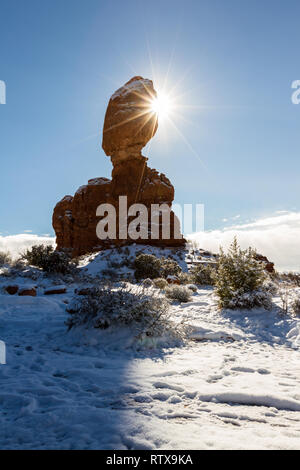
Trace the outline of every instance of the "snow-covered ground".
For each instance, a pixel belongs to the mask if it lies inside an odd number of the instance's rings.
[[[217,308],[212,288],[200,288],[188,304],[173,304],[172,314],[175,320],[184,317],[193,325],[191,339],[182,346],[164,343],[154,345],[133,344],[128,329],[97,331],[72,330],[68,333],[64,323],[67,319],[66,304],[73,296],[78,283],[69,283],[65,294],[44,296],[44,291],[55,283],[62,284],[61,280],[46,279],[8,278],[0,276],[0,339],[6,342],[7,364],[0,366],[1,387],[0,392],[0,449],[243,449],[300,449],[300,321],[273,311],[220,312]],[[9,284],[17,284],[23,287],[38,286],[36,297],[9,296],[2,288]],[[82,262],[83,269],[95,274],[95,261]]]

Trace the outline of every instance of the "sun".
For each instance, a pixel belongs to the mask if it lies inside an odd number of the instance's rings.
[[[156,114],[159,119],[163,120],[169,117],[172,111],[173,105],[172,101],[168,95],[163,93],[158,93],[157,95],[151,102],[150,108],[152,112]]]

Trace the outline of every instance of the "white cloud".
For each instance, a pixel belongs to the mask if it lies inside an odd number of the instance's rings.
[[[295,270],[300,271],[300,212],[286,212],[282,211],[272,216],[254,221],[254,222],[227,227],[221,230],[214,230],[209,232],[195,233],[187,237],[190,239],[196,240],[202,248],[218,252],[220,244],[227,249],[236,235],[240,244],[244,248],[251,246],[274,262],[278,270]]]
[[[227,249],[235,235],[243,249],[251,246],[274,262],[278,270],[295,270],[300,271],[300,212],[290,212],[280,211],[271,216],[248,223],[230,226],[223,229],[206,232],[194,233],[186,238],[197,241],[202,248],[218,252],[220,245]],[[32,234],[24,233],[22,234],[7,236],[0,236],[0,251],[10,251],[13,256],[17,257],[21,251],[35,244],[50,244],[55,246],[55,238],[48,236],[40,236]]]
[[[35,235],[33,234],[24,233],[22,234],[6,236],[0,236],[0,251],[9,251],[14,258],[18,257],[21,251],[34,245],[38,244],[51,245],[55,246],[55,238],[48,236],[49,237]]]

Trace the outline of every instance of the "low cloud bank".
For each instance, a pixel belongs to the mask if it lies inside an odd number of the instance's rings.
[[[251,223],[245,224],[235,225],[219,230],[215,230],[207,232],[194,233],[186,237],[191,240],[195,240],[200,247],[211,251],[218,252],[220,245],[227,249],[236,235],[239,243],[243,249],[251,246],[274,262],[277,270],[282,271],[300,271],[300,212],[278,212],[273,216],[261,219]]]
[[[22,251],[35,245],[41,244],[46,245],[50,245],[55,246],[55,237],[42,236],[26,233],[21,234],[8,236],[0,236],[0,251],[9,251],[14,259],[18,257]]]
[[[251,246],[274,262],[278,270],[283,271],[293,270],[294,271],[300,271],[300,212],[278,212],[274,216],[261,219],[251,223],[246,224],[234,225],[223,229],[190,234],[187,238],[196,241],[200,247],[211,251],[218,252],[220,245],[227,249],[236,235],[239,243],[243,249]],[[9,251],[15,259],[18,257],[20,252],[36,244],[52,245],[55,246],[55,238],[48,236],[40,236],[27,233],[8,236],[0,236],[0,251]]]

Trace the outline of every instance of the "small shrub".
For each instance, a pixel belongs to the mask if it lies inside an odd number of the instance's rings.
[[[187,284],[186,287],[192,291],[194,293],[196,293],[198,289],[196,285],[192,284]]]
[[[160,277],[161,266],[161,262],[158,258],[153,255],[145,254],[141,254],[136,257],[134,262],[135,274],[136,279],[139,280],[143,279],[148,278],[152,279]]]
[[[269,311],[272,307],[272,296],[269,292],[262,290],[258,290],[250,292],[236,292],[234,296],[226,301],[226,308],[231,309],[252,309],[256,307],[262,307]]]
[[[222,308],[251,308],[255,306],[265,306],[270,305],[269,301],[271,296],[264,287],[264,283],[266,276],[263,268],[259,262],[254,259],[255,253],[250,247],[248,250],[241,250],[235,238],[226,255],[221,247],[220,256],[218,263],[218,269],[216,275],[216,294],[219,299],[219,306]]]
[[[186,286],[173,285],[167,288],[166,289],[166,296],[172,300],[176,300],[183,303],[189,302],[191,298],[192,294],[191,290],[186,287]]]
[[[133,266],[135,270],[135,276],[137,280],[148,278],[152,279],[159,278],[166,278],[171,275],[172,276],[176,276],[181,273],[181,269],[177,262],[170,258],[157,258],[156,256],[147,254],[139,254],[136,258]]]
[[[30,265],[41,268],[44,272],[53,273],[67,274],[71,273],[74,269],[75,265],[71,261],[69,256],[63,252],[54,251],[53,247],[49,245],[48,246],[40,245],[34,245],[31,249],[27,249],[26,252],[21,255],[21,259],[25,261]]]
[[[114,268],[109,267],[107,268],[102,270],[102,275],[103,277],[108,279],[115,280],[119,277],[119,271]]]
[[[21,258],[25,261],[30,265],[42,268],[44,264],[46,259],[53,253],[54,249],[51,245],[46,246],[42,245],[34,245],[31,249],[27,249],[24,253],[21,254]]]
[[[108,268],[116,269],[120,269],[118,268],[122,267],[122,261],[120,262],[121,261],[110,260],[108,264]]]
[[[17,259],[12,261],[11,266],[13,271],[21,271],[25,269],[26,265],[20,258]]]
[[[45,272],[53,273],[70,274],[74,271],[76,265],[72,263],[70,257],[66,254],[63,252],[53,251],[53,252],[49,257],[48,259],[45,259],[45,261],[43,269]]]
[[[278,290],[278,284],[277,284],[271,279],[266,279],[263,285],[263,289],[273,295],[277,294]]]
[[[152,280],[148,278],[144,280],[143,279],[142,285],[147,288],[147,287],[151,287],[153,284]]]
[[[279,294],[282,306],[281,309],[283,313],[288,314],[290,303],[290,288],[289,290],[286,286],[284,289],[280,289]]]
[[[161,276],[162,278],[166,278],[169,276],[178,276],[181,272],[182,271],[180,267],[176,261],[172,259],[168,258],[163,258],[160,260],[161,266],[161,270],[160,268]]]
[[[300,273],[294,272],[290,272],[286,273],[282,273],[278,274],[279,279],[286,282],[294,285],[298,287],[300,287]]]
[[[129,256],[126,256],[123,262],[124,263],[122,264],[128,268],[133,269],[134,267],[134,258]]]
[[[12,260],[11,255],[7,252],[0,251],[0,266],[9,265],[11,265],[12,264]]]
[[[194,282],[192,275],[190,273],[182,272],[177,276],[181,284],[181,285],[190,284]]]
[[[130,253],[129,247],[125,247],[124,249],[124,253],[127,257],[131,254]]]
[[[209,265],[200,264],[191,269],[191,273],[194,284],[195,283],[199,285],[214,285],[215,281],[215,278],[216,268],[214,268]]]
[[[166,332],[176,336],[179,332],[169,319],[169,302],[162,296],[152,289],[145,289],[141,286],[123,287],[112,289],[107,286],[89,288],[88,295],[75,297],[67,309],[70,315],[66,323],[69,329],[83,325],[87,328],[106,329],[112,326],[119,326],[132,325],[137,331],[139,335],[152,336],[163,336]]]
[[[300,316],[300,297],[297,297],[292,301],[291,306],[292,313],[296,316]]]
[[[155,287],[160,289],[163,290],[167,288],[169,284],[168,283],[164,278],[158,278],[153,280],[153,283]]]

